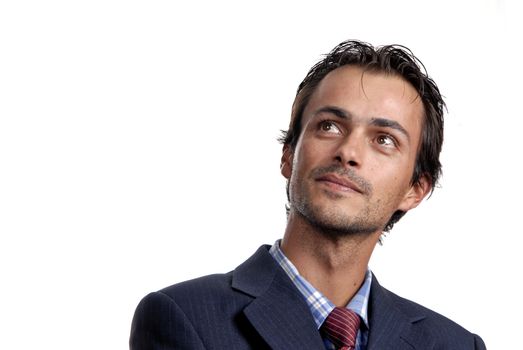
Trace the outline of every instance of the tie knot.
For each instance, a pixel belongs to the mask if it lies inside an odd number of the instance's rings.
[[[324,334],[337,348],[346,349],[355,349],[356,336],[359,329],[360,319],[358,315],[353,311],[347,308],[335,307],[328,316],[322,325],[321,329]]]

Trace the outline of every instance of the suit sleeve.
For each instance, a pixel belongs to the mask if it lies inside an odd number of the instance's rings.
[[[196,350],[203,350],[205,348],[193,325],[182,310],[173,299],[161,292],[154,292],[146,296],[138,305],[133,318],[129,343],[130,343],[130,350],[182,350],[187,349]]]

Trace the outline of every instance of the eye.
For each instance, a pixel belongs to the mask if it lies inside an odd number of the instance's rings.
[[[385,134],[381,135],[379,135],[376,140],[376,142],[380,145],[382,145],[388,147],[393,147],[397,145],[397,143],[395,139],[392,136]]]
[[[341,131],[335,123],[329,120],[323,120],[325,121],[321,121],[318,126],[319,130],[328,133],[341,134]]]

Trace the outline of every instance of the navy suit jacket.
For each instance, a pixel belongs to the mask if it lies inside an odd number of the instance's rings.
[[[283,270],[268,252],[269,246],[261,246],[254,255],[230,273],[212,275],[180,283],[147,295],[137,307],[131,327],[130,350],[205,349],[276,349],[325,350],[322,339],[309,309],[303,297]],[[486,349],[483,341],[454,322],[426,308],[398,296],[383,288],[373,275],[369,305],[369,330],[368,349],[390,350],[399,349]]]

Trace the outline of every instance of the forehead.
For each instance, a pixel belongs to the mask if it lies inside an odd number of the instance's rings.
[[[356,119],[381,118],[385,117],[403,123],[418,127],[422,124],[424,112],[421,98],[412,85],[400,76],[381,72],[365,70],[361,67],[348,65],[336,69],[329,73],[319,84],[312,95],[304,111],[304,125],[308,121],[315,110],[329,105],[345,109]]]

